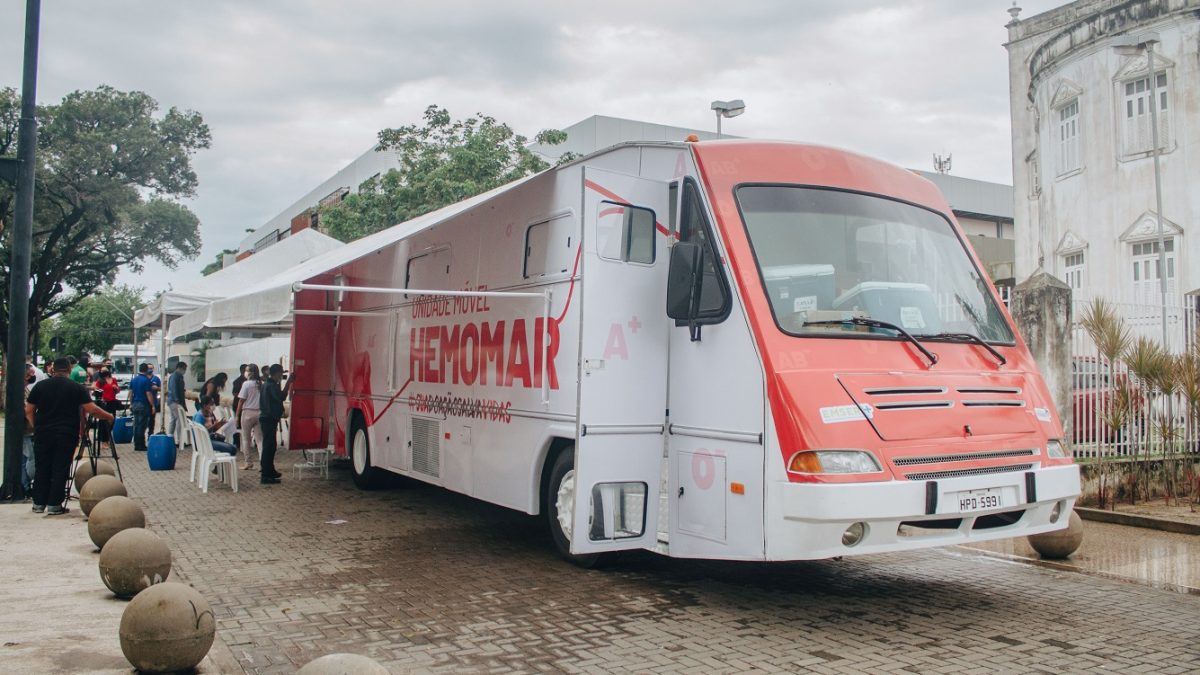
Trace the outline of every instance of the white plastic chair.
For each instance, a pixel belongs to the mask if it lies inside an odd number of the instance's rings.
[[[236,456],[215,452],[207,431],[203,426],[189,420],[188,427],[191,433],[194,452],[200,456],[198,471],[198,482],[202,492],[207,493],[209,480],[212,468],[216,467],[221,473],[222,478],[230,484],[234,492],[238,492]]]
[[[181,405],[175,409],[173,427],[172,432],[178,449],[182,449],[185,443],[190,443],[189,439],[190,435],[188,424],[190,424],[190,420]],[[172,410],[168,405],[168,413]]]

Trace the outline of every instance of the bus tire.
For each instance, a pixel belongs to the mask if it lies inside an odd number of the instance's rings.
[[[370,441],[365,426],[360,415],[353,413],[350,428],[350,439],[348,451],[351,461],[353,481],[359,489],[368,490],[373,490],[382,486],[384,477],[383,471],[371,465]]]
[[[611,559],[612,553],[574,554],[570,551],[569,526],[560,521],[559,514],[560,503],[565,506],[564,500],[572,505],[575,497],[573,487],[565,484],[574,480],[574,446],[570,445],[563,448],[555,457],[545,488],[545,501],[548,526],[557,551],[562,558],[579,567],[589,569],[601,566]],[[572,514],[566,513],[564,519],[568,524]]]

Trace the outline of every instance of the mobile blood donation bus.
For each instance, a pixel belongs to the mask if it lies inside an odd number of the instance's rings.
[[[940,192],[929,181],[902,168],[846,151],[797,143],[721,141],[623,144],[398,226],[365,243],[354,257],[291,283],[293,327],[292,447],[327,446],[351,458],[355,483],[368,488],[389,471],[531,514],[544,514],[561,554],[583,566],[611,551],[642,548],[672,556],[748,560],[798,560],[902,550],[1045,532],[1066,527],[1080,481],[1047,387]]]

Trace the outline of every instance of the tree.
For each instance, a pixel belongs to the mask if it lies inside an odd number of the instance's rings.
[[[56,105],[39,106],[38,164],[36,174],[29,324],[31,336],[47,317],[64,313],[102,286],[113,282],[120,267],[140,271],[145,260],[153,259],[170,268],[200,253],[198,217],[176,200],[193,195],[198,181],[189,161],[197,150],[209,147],[210,134],[199,113],[173,108],[157,116],[158,103],[143,92],[122,92],[106,85],[93,90],[72,92]],[[20,99],[13,88],[0,88],[0,154],[14,154]],[[8,322],[7,289],[10,236],[0,240],[0,295],[4,303],[0,316],[0,345],[6,343]],[[0,230],[6,231],[13,214],[14,191],[11,186],[0,182]]]
[[[131,318],[136,310],[144,306],[142,295],[145,289],[121,285],[97,289],[97,294],[82,298],[62,314],[44,323],[40,338],[48,346],[53,337],[61,338],[65,346],[64,353],[76,355],[85,350],[94,356],[101,356],[109,351],[115,344],[133,342]]]
[[[215,260],[207,264],[201,271],[202,276],[208,276],[224,268],[224,256],[228,254],[236,254],[238,249],[224,249],[216,256]]]
[[[550,167],[526,146],[528,140],[494,118],[480,114],[461,120],[453,120],[446,109],[433,105],[424,110],[424,126],[411,125],[379,131],[376,151],[394,151],[397,155],[400,167],[368,180],[341,202],[320,208],[319,220],[326,233],[343,241],[351,241]],[[559,144],[565,140],[566,133],[556,130],[544,130],[535,137],[540,144]]]

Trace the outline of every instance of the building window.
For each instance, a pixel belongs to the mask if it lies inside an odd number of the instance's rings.
[[[1064,256],[1064,271],[1065,281],[1071,289],[1077,291],[1083,289],[1083,278],[1085,263],[1084,251],[1068,254]]]
[[[1123,87],[1122,128],[1124,155],[1137,154],[1151,151],[1153,134],[1150,113],[1151,96],[1157,96],[1159,149],[1165,149],[1170,146],[1171,132],[1167,73],[1156,73],[1156,86],[1151,89],[1149,76],[1124,82]]]
[[[1160,277],[1159,242],[1154,240],[1132,244],[1133,281],[1137,301],[1147,303],[1156,302],[1161,292],[1159,285]],[[1163,244],[1166,266],[1166,289],[1169,293],[1174,291],[1176,271],[1176,255],[1173,238],[1166,238]]]
[[[1063,175],[1080,169],[1079,137],[1079,103],[1077,97],[1058,109],[1058,129],[1059,135],[1058,174]]]

